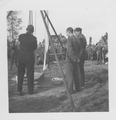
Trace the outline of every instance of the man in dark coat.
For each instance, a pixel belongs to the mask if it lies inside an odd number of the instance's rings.
[[[85,77],[84,68],[84,64],[86,57],[86,44],[87,44],[85,36],[82,34],[82,29],[81,28],[77,28],[73,31],[75,31],[75,36],[80,39],[81,45],[81,53],[79,58],[80,60],[79,64],[82,78],[82,82],[81,85],[84,86],[85,84]]]
[[[68,29],[67,27],[66,33],[68,37],[67,44],[67,48],[66,63],[66,78],[69,91],[71,94],[74,93],[73,86],[73,82],[75,83],[75,87],[76,91],[80,91],[81,89],[81,84],[80,80],[81,82],[81,77],[79,71],[80,73],[79,68],[79,63],[78,54],[80,49],[80,45],[76,38],[73,34],[73,30],[70,26]]]
[[[34,28],[32,25],[28,25],[27,30],[26,28],[27,32],[25,34],[21,34],[19,37],[20,46],[18,54],[18,91],[21,96],[22,94],[22,89],[23,81],[25,72],[25,68],[27,71],[28,87],[28,90],[29,94],[33,94],[34,92],[34,60],[35,62],[34,50],[36,50],[37,46],[37,40],[35,36],[33,36]]]

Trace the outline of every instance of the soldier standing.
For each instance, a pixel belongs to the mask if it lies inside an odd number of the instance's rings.
[[[77,38],[79,38],[81,45],[81,49],[80,60],[79,64],[82,78],[82,81],[81,86],[83,87],[85,84],[85,77],[84,68],[84,64],[86,57],[86,44],[87,44],[85,36],[82,34],[82,29],[80,28],[76,28],[75,30],[75,34]]]

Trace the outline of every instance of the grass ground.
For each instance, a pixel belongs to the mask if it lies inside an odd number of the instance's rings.
[[[27,85],[24,81],[23,90],[24,94],[25,93],[23,96],[19,96],[16,89],[17,87],[16,82],[10,79],[16,74],[16,70],[15,66],[11,71],[9,68],[8,73],[8,78],[9,106],[9,112],[12,113],[20,113],[35,112],[33,113],[40,112],[70,112],[72,111],[66,91],[63,85],[52,85],[50,81],[52,77],[61,77],[60,71],[59,70],[56,64],[52,64],[51,66],[50,64],[50,69],[45,72],[45,76],[46,80],[42,83],[45,87],[39,86],[36,81],[34,88],[36,92],[35,94],[31,95],[28,94]],[[108,96],[109,92],[108,87],[108,65],[96,65],[96,61],[86,61],[85,64],[85,75],[86,83],[85,87],[82,91],[72,95],[72,96],[76,109],[77,112],[108,112],[109,110],[109,100]],[[42,66],[38,66],[35,70],[41,72],[42,70]],[[65,71],[64,63],[61,63],[64,73]]]

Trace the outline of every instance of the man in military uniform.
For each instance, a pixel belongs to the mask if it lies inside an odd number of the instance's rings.
[[[25,71],[25,67],[27,71],[28,86],[28,90],[29,94],[33,94],[34,92],[34,60],[35,62],[34,50],[36,50],[37,46],[37,40],[35,36],[33,36],[34,28],[32,25],[28,25],[27,30],[26,28],[27,32],[25,34],[21,34],[19,37],[20,47],[18,53],[18,91],[21,96],[22,94],[22,88]]]
[[[77,28],[73,31],[75,31],[75,36],[80,40],[81,46],[81,50],[79,58],[80,60],[79,64],[82,78],[82,81],[81,86],[83,87],[85,84],[85,77],[84,68],[84,64],[86,57],[86,44],[87,44],[85,36],[82,34],[82,29],[81,28]]]
[[[79,63],[78,54],[80,50],[80,45],[77,39],[73,34],[73,30],[70,26],[68,29],[67,27],[66,33],[68,37],[67,44],[67,48],[66,63],[66,78],[69,91],[71,94],[74,93],[73,86],[73,82],[75,83],[75,87],[76,91],[80,91],[81,89],[81,84],[80,80],[81,82],[81,77],[79,71]]]

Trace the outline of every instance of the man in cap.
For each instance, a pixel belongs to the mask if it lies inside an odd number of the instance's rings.
[[[79,64],[82,78],[82,81],[81,86],[83,87],[85,84],[85,79],[84,66],[84,62],[86,58],[86,44],[87,44],[85,36],[82,34],[82,29],[78,27],[79,28],[77,28],[73,31],[75,31],[75,36],[80,39],[81,45],[81,49],[79,57],[80,61]]]
[[[33,36],[34,29],[33,25],[28,25],[26,29],[28,31],[24,34],[19,35],[20,49],[19,47],[18,58],[18,91],[21,96],[22,94],[22,88],[25,71],[25,67],[27,71],[28,89],[29,94],[33,94],[34,92],[34,60],[35,62],[34,50],[36,50],[37,46],[37,40],[35,36]]]
[[[68,29],[67,27],[66,33],[68,37],[67,43],[67,47],[66,62],[66,78],[69,91],[71,94],[74,93],[73,86],[73,82],[75,83],[75,87],[76,91],[80,91],[81,90],[81,86],[80,79],[82,78],[78,78],[81,76],[78,75],[79,63],[78,55],[80,47],[80,46],[76,38],[73,34],[73,30],[70,26]]]

